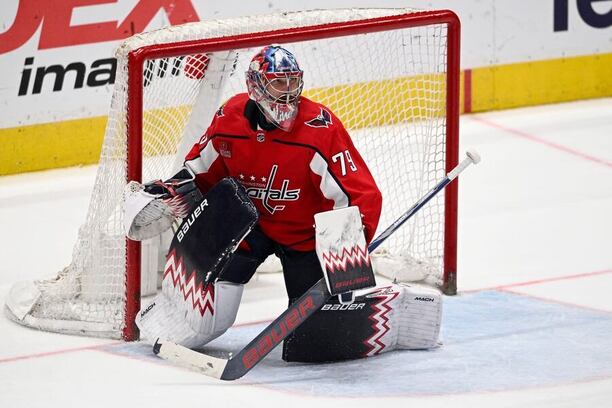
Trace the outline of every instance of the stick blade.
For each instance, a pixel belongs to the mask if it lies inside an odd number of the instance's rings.
[[[154,353],[163,359],[171,362],[175,364],[214,378],[221,379],[226,366],[229,360],[210,356],[187,348],[171,342],[160,341],[158,338],[153,347]]]

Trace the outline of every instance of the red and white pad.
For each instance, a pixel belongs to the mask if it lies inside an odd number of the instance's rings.
[[[284,343],[283,357],[286,361],[315,363],[337,361],[370,357],[386,352],[401,349],[430,349],[438,346],[442,309],[441,293],[431,287],[394,284],[358,292],[352,304],[344,304],[333,297],[300,326],[295,331]]]
[[[244,285],[221,281],[212,284],[204,285],[200,282],[196,284],[195,271],[190,274],[185,273],[184,266],[180,259],[169,255],[161,291],[148,306],[142,308],[136,319],[137,325],[141,331],[141,336],[154,343],[157,338],[173,342],[189,348],[196,348],[204,345],[223,334],[234,323],[243,291]]]
[[[442,295],[437,289],[419,285],[393,284],[389,288],[366,295],[366,297],[380,299],[379,306],[381,316],[386,313],[385,310],[389,308],[388,325],[390,329],[387,333],[383,330],[379,331],[382,335],[376,342],[372,341],[372,355],[397,349],[428,349],[438,347],[442,313]],[[386,346],[378,351],[375,346],[376,343]],[[380,318],[373,321],[383,324],[385,319]]]

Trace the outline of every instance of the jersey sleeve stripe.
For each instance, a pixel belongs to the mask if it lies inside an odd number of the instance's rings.
[[[310,168],[313,172],[321,177],[320,189],[324,197],[334,201],[334,209],[349,207],[349,198],[329,171],[327,162],[317,151],[313,156],[313,157],[310,163]]]
[[[215,149],[212,142],[210,141],[201,151],[199,156],[189,161],[186,161],[185,164],[187,166],[196,174],[207,173],[212,165],[218,157],[219,153]]]

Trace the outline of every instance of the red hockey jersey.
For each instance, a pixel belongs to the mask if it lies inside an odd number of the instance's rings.
[[[186,156],[185,164],[195,172],[197,185],[204,192],[221,179],[230,175],[243,185],[259,212],[259,224],[262,231],[274,241],[299,251],[309,251],[315,249],[314,213],[356,205],[362,213],[367,243],[371,241],[380,217],[382,197],[370,172],[340,121],[326,107],[301,96],[296,123],[291,131],[254,129],[245,114],[245,107],[249,100],[247,94],[237,94],[218,110],[209,128]]]

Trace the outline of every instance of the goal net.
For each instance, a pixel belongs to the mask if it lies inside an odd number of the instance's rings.
[[[217,108],[233,94],[246,91],[244,74],[253,55],[264,45],[278,42],[295,54],[304,72],[305,96],[329,107],[346,126],[383,194],[383,208],[379,226],[379,233],[396,219],[457,164],[459,83],[459,22],[451,11],[418,11],[406,9],[337,9],[284,13],[187,24],[136,35],[118,47],[116,81],[96,179],[86,219],[79,231],[71,263],[53,279],[16,284],[6,300],[10,317],[23,324],[46,330],[133,340],[139,336],[134,324],[142,293],[154,293],[170,238],[167,234],[139,244],[125,238],[123,224],[123,190],[128,180],[146,181],[171,177],[182,163],[185,154],[204,132]],[[422,281],[441,288],[445,293],[454,293],[456,274],[456,213],[457,191],[455,183],[432,201],[384,243],[374,255],[375,272],[403,281]]]

